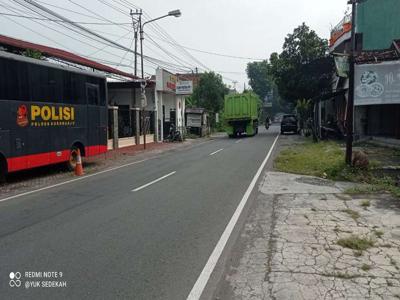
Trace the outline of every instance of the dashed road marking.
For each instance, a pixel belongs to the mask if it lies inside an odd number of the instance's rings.
[[[218,150],[209,154],[209,156],[212,156],[224,150],[223,148],[222,148]]]
[[[0,199],[0,202],[2,202],[21,197],[39,192],[68,184],[86,179],[92,177],[105,173],[109,172],[123,168],[133,165],[138,164],[149,160],[151,159],[145,159],[143,160],[137,161],[119,166],[117,167],[110,168],[99,172],[88,175],[83,176],[78,178],[66,181],[56,184],[48,186],[34,190],[19,194],[12,196],[6,198]]]
[[[175,174],[177,172],[175,171],[172,172],[161,177],[148,183],[137,188],[132,190],[132,192],[136,192],[141,190],[147,187],[164,179],[170,176]]]

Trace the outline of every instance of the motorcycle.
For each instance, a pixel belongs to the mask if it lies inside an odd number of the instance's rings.
[[[268,130],[270,126],[270,121],[268,118],[265,123],[265,127],[267,131]]]
[[[170,127],[169,135],[167,136],[167,140],[170,142],[176,142],[174,141],[180,142],[184,141],[183,140],[181,133],[178,129],[177,131],[175,125],[172,124]]]

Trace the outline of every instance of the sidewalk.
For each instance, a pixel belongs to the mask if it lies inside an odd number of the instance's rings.
[[[392,198],[388,195],[351,196],[344,194],[344,190],[349,187],[349,183],[337,183],[314,177],[276,172],[266,172],[264,178],[259,187],[259,194],[237,242],[240,253],[228,269],[215,299],[394,299],[400,298],[400,200]]]

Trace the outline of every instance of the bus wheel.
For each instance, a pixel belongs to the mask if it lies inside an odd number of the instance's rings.
[[[0,156],[0,184],[3,183],[7,182],[6,181],[7,170],[7,166],[6,162],[4,158]]]
[[[74,146],[73,146],[70,151],[70,154],[69,159],[67,163],[67,166],[70,171],[74,171],[76,167],[77,160],[78,154],[78,147]]]

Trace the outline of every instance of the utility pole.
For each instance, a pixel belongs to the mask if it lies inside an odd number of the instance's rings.
[[[132,24],[134,31],[134,41],[135,39],[134,46],[134,75],[137,76],[137,53],[138,35],[138,31],[140,27],[141,22],[142,10],[136,9],[134,13],[132,9],[130,12],[130,14],[132,18]],[[138,20],[134,19],[134,16],[138,16]]]
[[[138,42],[138,31],[140,30],[141,22],[142,10],[140,9],[136,9],[135,11],[131,10],[130,14],[132,18],[132,25],[134,32],[134,74],[136,78],[137,76],[137,58],[138,54],[137,50]],[[136,107],[137,107],[137,105],[136,88],[134,86],[133,101],[134,102],[132,106],[135,106],[135,142],[136,144],[140,144],[140,124],[139,117],[140,119],[140,114]],[[136,19],[135,16],[139,16]]]
[[[354,102],[354,84],[355,62],[356,41],[355,37],[356,33],[356,23],[355,25],[356,17],[357,4],[360,0],[349,0],[348,3],[352,5],[352,14],[351,43],[349,61],[349,85],[348,98],[346,120],[346,131],[347,135],[346,144],[346,153],[345,160],[347,165],[351,165],[352,161],[353,143],[353,136]]]

